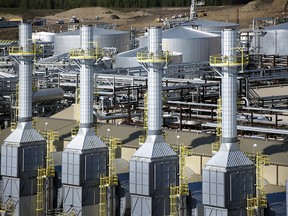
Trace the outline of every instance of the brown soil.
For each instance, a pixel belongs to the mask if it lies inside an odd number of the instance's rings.
[[[160,8],[138,9],[110,9],[99,7],[90,7],[88,8],[79,8],[66,11],[43,17],[47,19],[47,26],[41,27],[37,26],[33,27],[35,31],[52,31],[57,32],[66,30],[71,16],[76,16],[80,20],[80,24],[99,24],[101,23],[116,24],[116,28],[122,30],[127,30],[132,27],[138,30],[142,30],[150,26],[157,26],[163,23],[154,21],[157,17],[166,18],[170,18],[174,15],[183,14],[189,14],[189,8]],[[286,16],[285,11],[287,7],[287,0],[259,0],[248,3],[247,5],[239,5],[223,6],[211,7],[213,6],[199,8],[199,10],[204,10],[207,16],[198,18],[201,19],[230,22],[239,22],[241,28],[247,28],[252,26],[253,19],[257,18]],[[17,37],[17,29],[0,29],[0,39],[12,39]],[[54,23],[59,19],[63,19],[65,23],[61,26]],[[111,15],[117,15],[120,19],[113,19]],[[6,13],[3,17],[8,18],[13,17]]]

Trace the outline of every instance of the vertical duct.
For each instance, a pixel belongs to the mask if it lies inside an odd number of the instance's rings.
[[[19,117],[18,121],[21,122],[31,121],[32,119],[32,62],[33,58],[32,35],[32,27],[31,25],[26,23],[22,23],[19,27],[19,50],[23,49],[23,55],[19,56]]]
[[[19,65],[19,112],[17,128],[5,139],[3,144],[1,147],[1,172],[3,185],[4,185],[2,197],[3,204],[5,203],[11,205],[6,207],[13,210],[14,215],[29,215],[33,216],[37,214],[36,209],[37,179],[37,169],[46,167],[45,163],[46,149],[46,143],[43,137],[33,128],[32,121],[32,84],[33,56],[34,52],[32,44],[32,24],[24,23],[19,24],[19,47],[11,47],[9,54]]]
[[[88,128],[92,126],[93,126],[93,67],[94,59],[90,59],[89,58],[81,60],[80,77],[80,127]],[[93,56],[93,28],[89,26],[82,26],[81,30],[80,31],[80,42],[81,48],[83,51],[84,56],[89,57]]]
[[[158,63],[150,63],[148,75],[148,134],[162,135],[162,71],[163,65]],[[162,46],[161,48],[162,40],[162,30],[159,28],[151,28],[149,32],[149,48],[148,52],[153,54],[153,58],[158,59],[162,59]]]
[[[237,142],[237,83],[237,76],[238,70],[237,66],[232,66],[226,65],[228,66],[223,67],[222,70],[223,77],[222,78],[222,86],[221,90],[222,94],[222,143],[236,143],[236,147],[238,147]],[[226,30],[222,33],[222,54],[224,58],[228,58],[228,65],[230,63],[233,64],[237,55],[236,50],[237,35],[236,31],[230,29]]]
[[[178,185],[178,156],[163,139],[162,132],[162,78],[163,68],[167,63],[162,54],[162,29],[158,27],[153,27],[149,29],[149,35],[148,52],[143,53],[140,55],[145,57],[137,59],[148,72],[148,134],[145,142],[135,153],[130,161],[129,172],[129,188],[131,195],[131,216],[146,215],[169,215],[169,203],[170,185]]]
[[[222,85],[221,89],[222,93],[222,143],[219,150],[207,163],[203,170],[202,185],[204,212],[204,216],[219,215],[226,216],[235,215],[247,216],[246,205],[246,199],[247,195],[254,195],[255,171],[254,163],[247,158],[239,149],[237,141],[237,78],[238,68],[242,66],[242,62],[238,62],[237,53],[237,34],[235,30],[229,29],[225,29],[222,33],[222,55],[218,61],[210,62],[210,66],[222,67]]]
[[[104,142],[95,134],[93,122],[93,67],[95,60],[95,50],[93,46],[93,27],[85,25],[81,27],[80,34],[81,32],[80,39],[81,48],[70,52],[70,58],[73,59],[80,68],[80,127],[77,135],[65,148],[62,155],[62,171],[63,197],[63,212],[69,214],[74,214],[81,216],[99,215],[99,208],[100,192],[99,185],[101,176],[108,176],[108,171],[107,167],[108,161],[108,149]]]

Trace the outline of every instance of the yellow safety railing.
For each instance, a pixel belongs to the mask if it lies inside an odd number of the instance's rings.
[[[36,53],[40,53],[42,52],[42,48],[35,45],[31,45],[33,46],[25,46],[27,47],[19,46],[13,46],[9,47],[8,52],[9,50],[9,55],[35,55]]]
[[[70,50],[69,55],[70,53],[70,58],[75,59],[98,59],[102,57],[103,55],[103,50],[99,48],[95,48],[88,50],[84,50],[80,48],[76,49],[74,49]]]
[[[36,211],[38,216],[39,216],[43,215],[44,205],[44,192],[45,194],[44,187],[44,180],[46,177],[46,169],[44,168],[38,168],[37,183],[37,187],[36,204]]]
[[[256,185],[256,197],[252,197],[252,195],[248,195],[247,198],[247,204],[246,208],[247,212],[247,216],[254,216],[255,211],[256,209],[265,208],[267,207],[267,200],[266,193],[264,189],[263,167],[265,165],[269,165],[270,163],[270,159],[268,155],[264,155],[258,152],[257,151],[256,158]],[[256,156],[254,155],[253,155],[254,157]]]
[[[16,86],[15,101],[15,106],[12,120],[11,121],[11,131],[14,131],[16,129],[17,125],[19,110],[19,85],[17,82]]]
[[[99,184],[100,189],[100,193],[99,208],[99,216],[106,216],[107,214],[107,188],[109,185],[109,177],[105,176],[101,176],[100,179],[100,186]]]
[[[222,134],[222,100],[220,97],[217,101],[217,121],[216,136],[216,140],[213,144],[212,142],[212,153],[215,154],[219,149],[221,144],[220,143],[221,138]]]
[[[145,142],[146,135],[139,135],[138,141],[139,145],[143,145]]]
[[[210,56],[210,65],[213,66],[219,67],[226,66],[240,66],[247,65],[249,61],[249,57],[248,55],[234,56],[224,56],[219,54],[217,55]]]
[[[168,63],[169,59],[170,61],[172,57],[172,53],[168,51],[161,51],[163,52],[159,55],[155,55],[154,53],[144,52],[138,52],[137,55],[137,61],[151,63],[157,63],[164,62]]]
[[[170,189],[170,196],[169,194],[170,200],[170,216],[178,216],[178,207],[179,191],[179,187],[177,186],[171,186]]]
[[[148,95],[147,91],[144,95],[144,106],[143,121],[143,125],[144,131],[143,129],[143,134],[139,136],[139,145],[145,144],[144,143],[146,139],[148,127]]]
[[[189,194],[188,190],[188,186],[187,177],[185,173],[186,159],[186,158],[188,154],[188,150],[187,146],[185,146],[181,145],[179,148],[179,194],[184,196]]]
[[[4,203],[0,202],[0,215],[14,216],[15,214],[15,205],[16,205],[14,201],[10,198],[9,200]]]

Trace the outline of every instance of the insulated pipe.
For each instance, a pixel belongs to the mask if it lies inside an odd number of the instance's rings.
[[[82,26],[80,32],[80,42],[81,48],[83,52],[83,59],[81,60],[80,77],[80,127],[85,128],[89,128],[93,126],[93,67],[94,59],[89,57],[93,56],[93,27],[91,26]]]
[[[148,81],[148,134],[151,135],[162,134],[162,67],[163,63],[156,63],[154,62],[149,64]],[[157,27],[153,27],[149,29],[149,47],[148,52],[153,56],[152,58],[162,58],[162,32],[161,28]]]
[[[229,66],[227,67],[223,67],[222,70],[223,75],[222,80],[222,143],[232,143],[237,142],[237,66]],[[226,29],[222,33],[222,54],[224,57],[228,57],[228,62],[232,64],[235,60],[236,54],[236,30]]]
[[[32,39],[32,28],[31,24],[21,23],[19,26],[19,51],[23,53],[19,57],[19,112],[18,121],[23,122],[32,121],[32,69],[33,71],[32,62],[33,58]]]

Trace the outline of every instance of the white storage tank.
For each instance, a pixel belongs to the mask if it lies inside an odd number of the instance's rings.
[[[123,52],[116,55],[115,64],[114,63],[114,68],[124,68],[135,67],[142,66],[138,63],[137,58],[137,53],[146,52],[148,51],[148,47],[146,46]],[[172,52],[173,58],[171,64],[175,64],[182,63],[182,53],[176,52]]]
[[[255,53],[259,53],[267,55],[288,55],[288,23],[284,23],[278,25],[266,27],[265,29],[255,32],[252,41],[252,45],[250,50]]]
[[[93,39],[99,48],[100,47],[113,47],[117,48],[118,52],[122,52],[128,50],[130,45],[130,36],[128,31],[123,31],[107,29],[93,27]],[[73,30],[75,31],[71,31],[59,33],[54,36],[54,55],[58,55],[59,54],[68,52],[72,49],[79,48],[80,46],[80,35],[79,30]]]
[[[215,34],[201,31],[192,29],[192,28],[180,26],[180,27],[171,28],[163,31],[162,36],[162,45],[165,50],[179,52],[183,54],[183,63],[188,62],[208,62],[211,55],[217,54],[221,53],[221,39],[220,35]],[[138,39],[141,45],[145,44],[147,41],[147,36],[144,36]]]
[[[198,19],[196,20],[191,21],[184,23],[182,23],[181,26],[189,27],[193,29],[202,31],[214,33],[221,34],[221,31],[224,29],[233,29],[238,30],[239,28],[239,24],[235,23],[225,22],[216,21],[206,20],[202,20]]]

